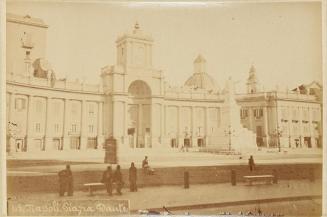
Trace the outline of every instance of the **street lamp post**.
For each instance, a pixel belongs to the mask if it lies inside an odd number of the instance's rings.
[[[9,140],[11,139],[15,139],[17,135],[19,128],[18,130],[18,125],[17,123],[9,122],[8,123],[8,132]],[[11,141],[9,141],[9,149],[8,151],[12,152],[15,150],[11,150],[12,146]]]
[[[279,126],[278,126],[276,130],[276,133],[278,141],[278,151],[281,152],[281,149],[280,138],[282,134],[282,131]]]
[[[226,130],[224,131],[226,135],[230,136],[229,137],[229,151],[231,151],[231,137],[234,132],[235,131],[231,129],[231,125],[229,125],[228,128],[227,132]]]

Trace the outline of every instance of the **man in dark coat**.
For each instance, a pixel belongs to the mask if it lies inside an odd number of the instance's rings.
[[[108,166],[106,171],[104,171],[102,179],[102,183],[104,183],[106,187],[107,192],[111,197],[112,193],[112,183],[113,179],[112,170],[110,166]]]
[[[66,189],[66,182],[67,184],[66,175],[66,170],[61,170],[61,172],[60,170],[58,174],[59,178],[59,196],[64,196]]]
[[[116,170],[114,174],[114,180],[116,184],[116,190],[118,195],[122,195],[121,191],[122,185],[123,187],[123,183],[122,174],[120,169],[120,165],[117,165]]]
[[[129,169],[129,174],[130,190],[132,192],[137,191],[137,187],[136,183],[137,177],[137,170],[134,164],[134,161],[133,163],[132,161],[131,166]]]
[[[66,191],[68,192],[68,196],[73,196],[73,177],[72,172],[70,168],[70,165],[66,165],[66,169],[61,171],[58,173],[59,179],[59,195],[63,197]]]
[[[255,164],[254,161],[252,154],[248,160],[248,164],[249,164],[250,171],[253,171],[254,169]]]

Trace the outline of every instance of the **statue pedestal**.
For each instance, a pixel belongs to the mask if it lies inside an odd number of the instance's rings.
[[[256,139],[256,135],[251,131],[243,127],[241,123],[240,112],[240,106],[236,102],[234,92],[234,88],[233,83],[231,79],[229,79],[226,86],[225,91],[225,100],[222,109],[221,117],[222,117],[220,130],[219,135],[222,139],[221,138],[222,142],[228,151],[229,147],[230,149],[241,153],[257,151]]]

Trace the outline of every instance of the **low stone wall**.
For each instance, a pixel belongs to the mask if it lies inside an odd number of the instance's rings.
[[[144,175],[141,169],[138,170],[138,178],[137,183],[139,187],[167,185],[183,185],[184,181],[184,172],[189,171],[189,179],[190,185],[194,184],[225,183],[231,181],[231,170],[235,170],[237,182],[244,182],[243,175],[268,174],[273,174],[274,169],[275,170],[279,180],[290,180],[309,179],[313,180],[322,178],[322,164],[281,164],[279,165],[260,165],[255,168],[255,171],[250,172],[248,166],[243,165],[229,166],[178,167],[166,168],[157,168],[154,175]],[[56,192],[58,189],[58,175],[46,175],[42,176],[7,176],[7,186],[8,194],[22,192]],[[74,190],[86,190],[82,184],[92,182],[100,182],[102,175],[102,171],[88,171],[74,172],[73,170],[74,180]],[[122,170],[125,187],[128,187],[128,170]]]

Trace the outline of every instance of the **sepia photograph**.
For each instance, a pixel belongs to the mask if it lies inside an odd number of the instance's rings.
[[[8,216],[123,216],[129,215],[238,216],[282,216],[315,217],[324,216],[323,181],[323,95],[324,46],[325,28],[324,1],[183,1],[179,2],[131,1],[33,1],[6,0],[5,20],[5,85],[2,89],[5,97],[5,152],[2,160],[6,162],[6,212]]]

